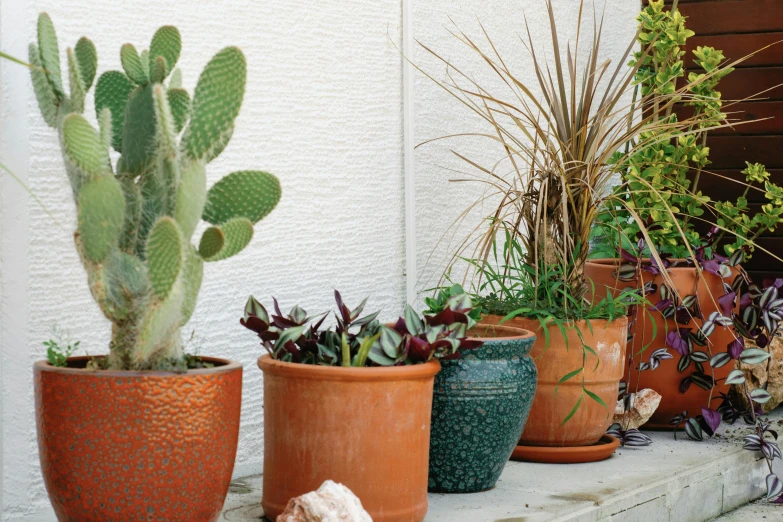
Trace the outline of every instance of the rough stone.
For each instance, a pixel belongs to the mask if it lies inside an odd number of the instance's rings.
[[[743,372],[748,383],[753,388],[761,388],[765,386],[771,396],[770,400],[761,406],[764,413],[769,413],[783,403],[783,339],[774,336],[768,348],[773,356],[769,360],[769,364],[750,365],[740,362],[739,367]],[[741,388],[733,385],[731,394],[747,407],[747,401]],[[746,340],[746,348],[756,348],[755,343]]]
[[[614,414],[613,423],[620,423],[625,429],[638,428],[648,421],[657,408],[661,400],[661,395],[651,389],[643,389],[636,393],[634,403],[629,413],[624,413],[624,406],[622,400],[618,401]]]
[[[371,518],[362,506],[361,501],[344,485],[327,480],[316,491],[304,494],[289,501],[283,513],[278,517],[276,522],[372,522]]]

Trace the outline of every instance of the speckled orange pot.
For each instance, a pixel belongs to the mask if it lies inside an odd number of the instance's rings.
[[[127,522],[133,520],[196,522],[217,521],[229,486],[237,448],[241,400],[242,368],[239,363],[221,359],[202,358],[215,364],[216,368],[192,370],[185,373],[116,371],[89,371],[84,369],[89,357],[72,357],[67,368],[57,368],[42,360],[34,364],[35,402],[40,459],[45,483],[57,517],[62,522]]]
[[[264,461],[262,505],[266,516],[273,520],[283,511],[290,498],[315,490],[327,479],[343,484],[355,493],[374,522],[422,522],[429,506],[427,497],[430,431],[434,378],[441,365],[435,360],[422,364],[393,367],[354,368],[318,366],[277,361],[266,355],[259,358],[258,364],[264,374]]]

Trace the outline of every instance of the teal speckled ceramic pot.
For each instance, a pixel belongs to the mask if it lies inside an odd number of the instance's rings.
[[[529,353],[535,340],[535,334],[526,330],[502,326],[479,325],[468,333],[473,338],[479,338],[485,342],[480,348],[465,351],[459,359],[441,361],[442,369],[435,379],[431,429],[429,475],[429,492],[478,492],[494,487],[515,447],[524,428],[536,390],[537,372]]]

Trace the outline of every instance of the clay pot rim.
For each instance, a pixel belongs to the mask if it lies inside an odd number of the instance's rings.
[[[615,268],[621,264],[622,260],[618,258],[599,258],[597,259],[593,259],[586,261],[586,265],[590,265],[604,267],[610,267]],[[666,269],[669,271],[679,271],[686,270],[695,271],[697,267],[691,266],[673,266]],[[686,261],[685,259],[674,258],[669,260],[675,262]],[[640,260],[644,262],[649,262],[651,258],[641,258]]]
[[[536,337],[535,333],[529,330],[505,325],[497,325],[487,324],[479,322],[476,326],[468,330],[469,333],[474,330],[484,328],[488,329],[491,328],[499,332],[509,334],[504,336],[494,336],[490,337],[474,336],[468,336],[467,340],[477,340],[482,341],[485,343],[496,341],[523,340],[531,339]]]
[[[440,362],[436,359],[421,364],[387,367],[358,367],[324,366],[286,362],[274,359],[267,353],[257,359],[257,366],[266,374],[281,375],[304,379],[363,382],[368,381],[378,381],[382,382],[412,380],[425,380],[431,378],[441,370]]]
[[[616,323],[622,327],[627,325],[628,321],[628,316],[622,316],[612,320],[606,319],[589,319],[590,325],[594,328],[603,326],[606,327],[610,327]],[[587,328],[588,319],[580,319],[575,321],[570,321],[564,324],[566,328],[581,327]],[[517,317],[510,319],[503,324],[497,326],[504,326],[517,319],[521,319],[529,321],[537,321],[536,319],[523,316],[517,316]],[[495,314],[485,314],[485,316],[492,316],[502,318],[506,316]],[[552,323],[547,327],[558,329],[557,324]],[[539,322],[537,329],[532,333],[535,335],[535,331],[541,330],[542,327]]]
[[[54,366],[44,359],[34,362],[34,371],[40,371],[84,376],[86,375],[110,378],[145,377],[162,377],[171,378],[195,375],[214,374],[242,370],[242,366],[239,362],[223,358],[204,356],[197,356],[203,361],[221,365],[211,368],[190,369],[184,372],[153,370],[89,370],[85,368],[61,367]],[[105,359],[105,355],[97,356],[77,356],[69,357],[67,361],[88,361],[92,359]]]

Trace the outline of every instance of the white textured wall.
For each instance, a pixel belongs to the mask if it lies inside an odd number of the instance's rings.
[[[82,34],[93,38],[99,51],[99,71],[119,68],[119,47],[127,41],[145,47],[157,26],[173,23],[181,29],[184,45],[181,60],[185,86],[191,90],[204,63],[224,45],[240,45],[248,59],[248,88],[231,146],[208,168],[211,181],[240,168],[262,168],[280,176],[284,197],[275,212],[257,227],[254,242],[239,256],[207,267],[196,313],[183,333],[195,332],[194,351],[240,360],[245,366],[243,414],[236,474],[260,472],[262,461],[261,375],[254,363],[261,350],[251,334],[237,324],[247,294],[278,297],[284,307],[299,302],[313,312],[330,306],[332,288],[340,288],[351,303],[371,294],[370,309],[387,309],[386,318],[399,311],[404,301],[404,243],[402,105],[402,61],[392,42],[400,46],[401,2],[397,0],[343,0],[336,2],[277,0],[182,0],[163,2],[152,0],[0,0],[0,49],[25,58],[38,11],[45,10],[53,17],[62,45],[72,45]],[[110,328],[91,298],[71,240],[74,210],[54,133],[40,118],[25,69],[0,61],[0,160],[23,178],[52,213],[56,225],[9,176],[0,177],[0,368],[2,399],[0,403],[2,478],[0,501],[3,521],[42,521],[52,517],[39,471],[33,411],[32,363],[45,355],[42,345],[53,323],[72,331],[89,353],[105,352]],[[450,14],[464,29],[476,30],[476,14],[505,46],[513,46],[522,27],[521,7],[527,11],[535,37],[543,34],[541,0],[412,0],[415,36],[451,55],[461,52],[445,29]],[[446,147],[438,145],[417,151],[417,245],[421,288],[433,283],[439,259],[424,265],[435,244],[474,189],[449,183],[443,166],[453,162]],[[459,130],[469,121],[465,111],[418,75],[414,91],[416,142]],[[634,2],[610,0],[612,34],[607,37],[607,54],[618,53],[633,33]],[[555,0],[564,30],[571,30],[576,0]],[[414,59],[430,70],[441,73],[429,58],[416,49]]]

